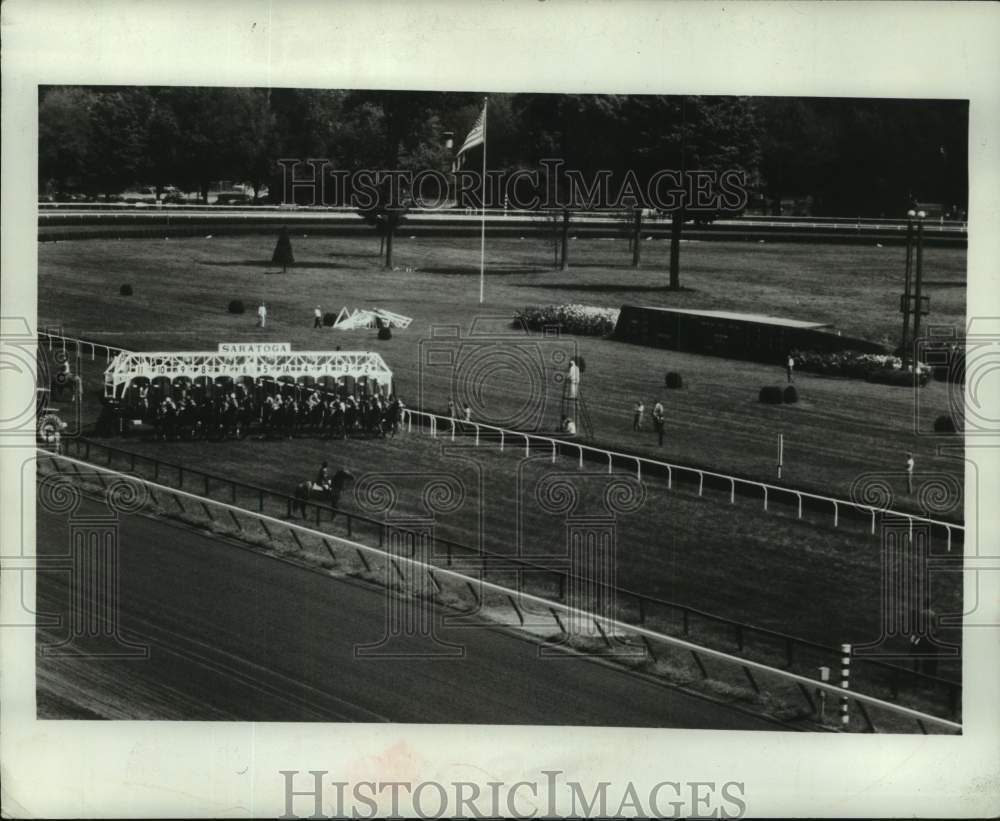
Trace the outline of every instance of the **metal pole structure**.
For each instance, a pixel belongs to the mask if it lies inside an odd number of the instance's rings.
[[[783,434],[779,434],[778,441],[777,475],[777,478],[780,480],[782,476],[783,458]]]
[[[819,721],[822,723],[825,719],[826,710],[827,692],[825,689],[817,688],[819,703]],[[824,683],[829,682],[830,674],[830,668],[826,666],[819,666],[820,681]]]
[[[569,266],[568,259],[568,239],[570,219],[570,213],[568,209],[564,209],[562,217],[561,252],[561,270],[567,270]]]
[[[907,213],[908,220],[907,227],[904,290],[902,305],[903,323],[901,346],[901,357],[905,368],[908,361],[908,342],[911,299],[911,275],[913,251],[913,219],[915,212],[911,210]]]
[[[851,644],[841,644],[841,650],[842,656],[841,660],[842,664],[841,675],[841,687],[844,693],[841,698],[841,724],[843,729],[847,729],[850,720],[849,711],[849,699],[847,694],[850,686],[850,669],[852,646]]]
[[[640,264],[641,247],[640,242],[642,226],[642,210],[637,206],[634,211],[632,236],[633,240],[633,247],[632,268],[638,268]]]
[[[919,341],[922,307],[922,267],[923,223],[925,213],[921,210],[917,215],[916,257],[915,274],[915,293],[913,313],[914,313],[912,346],[914,350]],[[913,365],[915,371],[917,364],[915,355]]]

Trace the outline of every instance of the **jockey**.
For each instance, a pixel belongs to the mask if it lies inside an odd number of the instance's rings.
[[[324,460],[317,474],[316,483],[317,485],[325,490],[329,490],[331,480],[328,468],[328,462]]]

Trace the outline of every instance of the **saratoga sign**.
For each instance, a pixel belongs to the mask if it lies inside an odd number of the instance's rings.
[[[287,342],[268,342],[264,343],[218,343],[218,352],[228,354],[278,354],[291,352],[291,345]]]

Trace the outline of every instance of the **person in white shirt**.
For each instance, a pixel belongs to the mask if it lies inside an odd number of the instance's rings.
[[[267,310],[266,305],[262,302],[258,308],[257,312],[259,320],[259,327],[264,328],[266,324]]]
[[[570,436],[576,436],[576,426],[574,421],[570,417],[566,417],[564,420],[563,429],[566,434]]]
[[[915,465],[915,461],[912,452],[907,454],[906,468],[908,493],[913,494],[913,478]]]
[[[644,418],[645,408],[641,400],[636,402],[634,406],[633,425],[633,431],[640,431]]]
[[[570,364],[568,372],[568,387],[569,393],[568,398],[572,399],[576,399],[578,395],[580,380],[580,369],[575,359],[570,359]]]
[[[794,358],[790,352],[787,357],[786,368],[787,382],[790,383],[794,382],[793,374],[795,362]]]
[[[322,328],[322,312],[320,307],[316,306],[314,309],[314,321],[313,328]]]

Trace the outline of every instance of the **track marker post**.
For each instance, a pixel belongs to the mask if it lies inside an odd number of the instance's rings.
[[[782,479],[783,455],[783,434],[779,434],[778,439],[777,466],[777,479]]]
[[[819,720],[821,723],[825,721],[826,709],[827,691],[822,688],[817,688],[817,692],[819,704]],[[830,668],[826,666],[819,666],[819,677],[821,682],[828,683],[830,676]]]
[[[841,697],[841,721],[842,729],[846,730],[850,720],[849,709],[849,700],[848,693],[850,685],[850,669],[852,649],[852,644],[841,644],[841,651],[842,655],[841,660],[842,665],[841,674],[841,688],[844,694]]]

